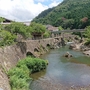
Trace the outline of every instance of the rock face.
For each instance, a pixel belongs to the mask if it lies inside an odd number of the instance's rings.
[[[4,72],[2,68],[0,68],[0,90],[11,90],[9,83],[8,77],[7,76]]]
[[[68,52],[66,52],[63,56],[68,58],[71,57],[73,57],[71,56],[73,55]]]

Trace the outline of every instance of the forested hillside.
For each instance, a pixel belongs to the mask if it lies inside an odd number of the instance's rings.
[[[90,0],[63,0],[63,2],[59,4],[59,5],[55,7],[44,11],[40,14],[34,19],[32,20],[35,22],[41,23],[44,24],[50,24],[56,26],[61,26],[66,29],[68,28],[72,29],[77,28],[84,28],[89,25],[90,25]]]

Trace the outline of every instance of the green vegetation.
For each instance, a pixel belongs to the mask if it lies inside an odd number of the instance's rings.
[[[89,25],[86,29],[85,34],[85,38],[86,36],[87,40],[85,44],[85,45],[89,45],[90,43],[90,27]]]
[[[29,25],[31,26],[26,26],[25,24],[17,22],[11,22],[11,24],[5,25],[4,26],[1,22],[5,21],[4,20],[3,18],[0,18],[0,46],[4,46],[14,44],[12,43],[17,42],[23,39],[25,40],[30,38],[31,39],[32,38],[34,34],[38,34],[42,36],[44,35],[45,38],[50,36],[50,35],[49,31],[48,33],[44,25],[37,23],[33,22]],[[18,38],[18,36],[20,37],[22,38]]]
[[[31,33],[34,34],[32,33],[37,33],[44,34],[46,30],[45,26],[43,26],[43,25],[38,23],[32,22],[30,26],[32,28]]]
[[[8,74],[10,81],[10,83],[12,90],[28,90],[29,86],[29,82],[33,79],[30,78],[30,74],[33,73],[37,72],[46,68],[47,64],[47,60],[43,60],[39,58],[34,58],[28,57],[24,59],[19,61],[16,67],[11,69],[12,70],[9,70]]]
[[[4,21],[4,18],[0,17],[0,30],[4,29],[3,28],[1,23]]]
[[[60,26],[58,27],[59,31],[65,30]]]
[[[47,10],[44,11],[40,14],[34,19],[32,20],[35,22],[41,23],[44,24],[50,24],[56,26],[61,26],[65,29],[69,28],[72,29],[76,29],[74,28],[78,29],[81,28],[85,28],[85,27],[90,25],[90,7],[89,9],[90,5],[90,0],[62,0],[64,1],[57,6],[53,8],[51,8]]]
[[[45,33],[43,35],[44,38],[49,38],[50,36],[50,31],[45,31]]]
[[[26,33],[27,26],[26,26],[22,23],[17,22],[13,22],[10,24],[5,26],[5,30],[9,31],[10,33],[15,34],[15,35],[20,34],[24,37],[27,37],[27,31]]]
[[[5,30],[0,30],[0,46],[11,45],[13,42],[14,44],[14,41],[16,37],[16,35],[12,34],[9,32]]]

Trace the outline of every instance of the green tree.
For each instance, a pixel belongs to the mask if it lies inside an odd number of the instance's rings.
[[[12,22],[11,24],[6,26],[5,29],[9,31],[10,33],[15,34],[15,35],[20,34],[25,37],[27,37],[26,28],[28,27],[26,26],[22,23],[16,22]]]
[[[41,24],[33,22],[32,22],[30,26],[31,26],[32,30],[31,29],[31,33],[37,33],[44,34],[46,30],[45,26]]]
[[[85,28],[85,27],[90,25],[90,0],[63,0],[63,2],[59,4],[59,5],[55,7],[50,10],[49,9],[44,11],[40,14],[34,19],[32,20],[38,23],[47,24],[49,24],[55,26],[61,26],[66,29],[68,28],[73,29]],[[63,20],[62,18],[63,17],[67,20]],[[81,20],[85,22],[83,22],[79,21]],[[88,22],[87,20],[88,17]]]
[[[5,30],[1,30],[0,33],[0,46],[11,45],[13,42],[14,44],[14,40],[16,39],[16,36]]]

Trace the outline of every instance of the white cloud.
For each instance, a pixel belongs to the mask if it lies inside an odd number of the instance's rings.
[[[53,1],[49,6],[49,7],[53,7],[57,6],[60,2]]]
[[[15,20],[18,21],[30,21],[42,11],[50,7],[56,6],[58,3],[55,1],[54,1],[49,5],[44,5],[40,2],[48,1],[49,0],[0,0],[0,16],[5,17],[9,19]],[[37,3],[35,3],[35,1],[39,2]]]

